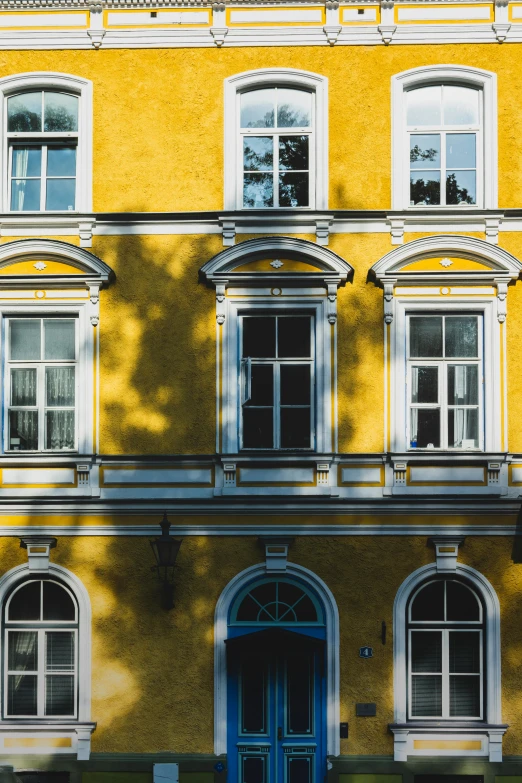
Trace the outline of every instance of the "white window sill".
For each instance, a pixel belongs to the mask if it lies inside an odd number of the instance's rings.
[[[436,719],[431,722],[424,721],[393,724],[388,727],[394,736],[394,761],[406,761],[411,757],[433,757],[486,758],[491,762],[502,762],[502,738],[508,727],[506,724],[490,724],[472,721],[458,721],[454,724],[450,721]]]
[[[24,718],[19,720],[11,719],[0,721],[0,755],[32,755],[36,754],[50,756],[66,754],[74,754],[78,760],[89,760],[90,753],[91,736],[96,727],[96,723],[71,720],[33,719]]]

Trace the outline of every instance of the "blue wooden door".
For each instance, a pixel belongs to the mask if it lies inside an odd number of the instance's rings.
[[[228,657],[229,679],[228,708],[228,783],[323,783],[326,773],[325,736],[325,694],[323,644],[304,635],[267,631],[238,639]]]

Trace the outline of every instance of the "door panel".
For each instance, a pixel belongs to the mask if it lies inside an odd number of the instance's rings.
[[[251,643],[243,649],[236,647],[228,660],[229,678],[228,709],[228,783],[322,783],[326,773],[326,758],[324,749],[325,717],[325,695],[322,646],[310,643],[303,635],[297,647],[287,651],[276,648],[255,652]]]

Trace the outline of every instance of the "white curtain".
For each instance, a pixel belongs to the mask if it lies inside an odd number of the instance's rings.
[[[16,155],[15,153],[15,149],[13,149],[13,156],[14,162],[12,175],[14,179],[23,179],[27,176],[29,153],[29,148],[16,148]],[[25,193],[25,183],[18,183],[17,196],[14,204],[12,204],[12,209],[16,211],[23,211],[24,207]]]

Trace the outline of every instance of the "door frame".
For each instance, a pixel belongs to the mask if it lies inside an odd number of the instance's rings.
[[[333,594],[324,582],[313,572],[299,565],[287,562],[285,570],[280,572],[267,571],[266,563],[257,564],[246,569],[235,576],[224,589],[216,605],[214,627],[214,751],[216,755],[227,754],[227,657],[225,641],[228,637],[228,618],[231,605],[238,593],[249,583],[264,577],[293,576],[308,585],[322,603],[324,612],[326,632],[325,662],[326,666],[326,756],[338,756],[340,752],[339,725],[340,717],[340,700],[339,691],[340,675],[339,652],[340,643],[338,610]]]

